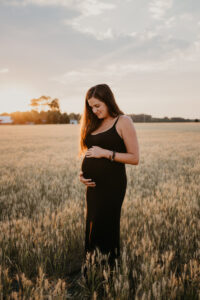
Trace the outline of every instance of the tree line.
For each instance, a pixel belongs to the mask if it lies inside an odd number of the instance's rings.
[[[53,99],[48,96],[42,96],[38,98],[31,99],[29,106],[32,108],[31,111],[21,112],[19,111],[11,113],[4,113],[0,115],[1,116],[9,116],[13,119],[13,124],[66,124],[70,123],[70,120],[76,120],[78,124],[81,118],[81,114],[72,113],[68,114],[65,112],[61,114],[59,100],[58,98]],[[166,117],[162,118],[156,118],[146,114],[128,114],[134,122],[199,122],[199,119],[187,119],[180,117],[174,117],[170,118]]]
[[[133,121],[134,122],[149,122],[147,123],[154,122],[199,122],[200,120],[200,119],[187,119],[180,117],[172,117],[170,118],[166,117],[160,118],[152,117],[151,115],[143,114],[129,114],[129,115]]]
[[[80,114],[73,113],[67,114],[66,112],[62,113],[61,114],[60,108],[59,99],[55,98],[55,100],[48,96],[40,96],[42,97],[31,99],[29,106],[32,108],[31,111],[21,112],[19,111],[11,113],[10,114],[6,113],[0,114],[5,116],[7,116],[6,115],[11,117],[13,121],[13,124],[33,124],[31,123],[38,124],[66,124],[70,123],[70,120],[75,120],[79,123],[81,116]]]

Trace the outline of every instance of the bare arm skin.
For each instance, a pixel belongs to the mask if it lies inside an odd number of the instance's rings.
[[[118,162],[124,163],[127,164],[138,165],[139,163],[139,147],[136,133],[134,125],[131,118],[128,116],[122,116],[119,121],[119,130],[124,141],[127,151],[127,153],[122,153],[116,152],[114,160]],[[104,149],[104,152],[103,157],[110,159],[109,158],[111,154],[112,156],[112,151]]]

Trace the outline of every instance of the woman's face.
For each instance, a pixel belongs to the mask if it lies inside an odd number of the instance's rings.
[[[106,104],[98,99],[97,99],[93,97],[87,100],[89,105],[92,109],[93,113],[100,119],[102,119],[108,116],[108,109]]]

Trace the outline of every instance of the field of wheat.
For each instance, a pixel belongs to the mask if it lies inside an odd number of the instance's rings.
[[[140,148],[140,162],[138,166],[126,165],[128,183],[121,216],[121,256],[114,269],[110,270],[108,263],[101,264],[102,255],[98,252],[87,259],[88,277],[83,277],[83,264],[85,217],[85,186],[79,182],[79,173],[82,159],[78,157],[78,147],[79,125],[60,125],[0,126],[0,248],[0,299],[111,299],[124,300],[135,299],[139,300],[154,299],[200,299],[200,191],[199,187],[200,177],[200,125],[196,123],[176,124],[135,124]]]

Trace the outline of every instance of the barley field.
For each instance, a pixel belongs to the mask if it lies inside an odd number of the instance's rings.
[[[87,281],[83,274],[83,262],[85,219],[85,186],[79,182],[79,174],[82,158],[78,158],[78,145],[79,125],[16,125],[0,126],[0,261],[0,299],[111,299],[124,300],[134,299],[138,300],[181,299],[200,299],[200,187],[200,123],[144,124],[135,123],[140,149],[140,162],[138,166],[126,165],[128,183],[121,216],[121,257],[114,270],[110,270],[108,263],[101,264],[102,254],[98,252],[87,260],[88,274]]]

